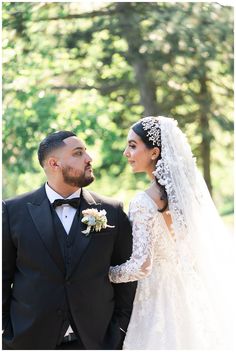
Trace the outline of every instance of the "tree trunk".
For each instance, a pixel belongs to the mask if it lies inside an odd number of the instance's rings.
[[[133,8],[131,3],[117,3],[117,13],[120,25],[120,29],[122,34],[124,38],[128,44],[128,60],[132,66],[134,70],[136,79],[140,94],[140,102],[144,109],[144,116],[155,115],[160,115],[160,110],[158,107],[156,96],[156,85],[149,67],[145,54],[142,54],[140,49],[143,43],[140,27],[139,21],[135,12],[135,9]]]
[[[201,155],[202,159],[203,165],[204,178],[207,184],[210,194],[212,194],[212,184],[211,179],[210,164],[211,160],[210,145],[211,143],[209,137],[209,124],[207,116],[203,112],[200,117],[200,124],[202,131]]]
[[[205,78],[200,81],[201,86],[200,97],[201,102],[200,123],[200,127],[202,136],[201,151],[201,158],[202,158],[204,178],[208,187],[210,194],[212,194],[212,186],[210,166],[211,164],[211,142],[212,136],[209,125],[209,120],[208,118],[209,114],[208,110],[209,110],[210,101],[206,83],[206,79]]]

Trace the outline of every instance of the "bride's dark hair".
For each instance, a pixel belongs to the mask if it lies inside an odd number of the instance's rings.
[[[149,139],[148,135],[148,131],[144,130],[143,125],[141,121],[139,121],[137,122],[131,126],[131,128],[141,139],[144,143],[148,149],[153,149],[151,148],[157,147],[160,149],[160,153],[156,161],[160,160],[161,158],[161,145],[157,145],[157,140],[153,145],[153,141]],[[156,184],[157,184],[160,190],[161,194],[161,200],[165,201],[165,204],[163,208],[157,210],[160,212],[164,212],[167,209],[168,205],[168,198],[167,193],[164,186],[159,183],[157,178],[155,177]],[[161,135],[161,130],[160,132],[160,137]]]

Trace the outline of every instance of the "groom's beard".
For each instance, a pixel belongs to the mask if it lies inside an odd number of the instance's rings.
[[[83,174],[81,171],[77,171],[73,168],[68,166],[62,168],[62,172],[63,178],[65,183],[71,186],[81,188],[81,187],[85,187],[92,183],[94,181],[95,177],[93,174],[88,171],[88,167],[92,168],[90,167],[92,166],[87,166],[84,171]],[[90,173],[88,174],[86,176],[86,173]]]

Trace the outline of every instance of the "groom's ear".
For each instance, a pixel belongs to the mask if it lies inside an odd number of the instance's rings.
[[[61,163],[58,159],[57,157],[51,156],[48,159],[46,165],[47,163],[48,168],[52,170],[52,171],[56,171],[61,167]]]

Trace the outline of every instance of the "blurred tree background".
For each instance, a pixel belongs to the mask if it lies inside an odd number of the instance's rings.
[[[44,174],[38,164],[36,153],[39,141],[48,133],[61,129],[73,130],[85,141],[93,157],[96,180],[90,189],[122,200],[126,205],[136,191],[144,188],[148,181],[143,175],[133,175],[122,154],[125,147],[129,126],[143,116],[160,115],[175,117],[187,136],[214,200],[221,214],[232,221],[233,203],[233,7],[223,6],[218,3],[196,2],[164,3],[158,2],[82,2],[4,2],[2,7],[3,25],[2,39],[3,55],[3,198],[11,197],[39,186],[44,182]]]

